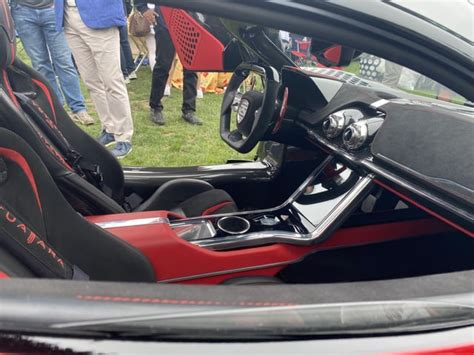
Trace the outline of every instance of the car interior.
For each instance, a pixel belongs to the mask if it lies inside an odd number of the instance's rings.
[[[284,68],[280,74],[271,67],[249,63],[238,65],[223,99],[220,135],[227,144],[239,152],[249,152],[259,144],[255,161],[233,161],[220,166],[177,168],[123,169],[110,153],[71,120],[45,79],[18,59],[15,52],[16,37],[5,1],[0,1],[0,228],[3,237],[0,244],[0,275],[6,278],[33,278],[102,281],[227,285],[310,284],[393,279],[473,270],[471,216],[461,216],[460,207],[472,202],[472,184],[465,172],[472,172],[472,162],[440,172],[422,162],[427,157],[420,153],[416,158],[405,156],[394,148],[413,138],[410,134],[389,136],[404,123],[402,119],[390,121],[385,117],[415,115],[403,106],[387,102],[395,96],[371,88],[354,86],[307,74],[296,68]],[[441,108],[435,114],[440,126],[454,122],[459,125],[457,143],[467,145],[470,138],[458,114]],[[443,196],[449,196],[443,206],[433,202],[435,195],[420,200],[413,190],[426,191],[420,177],[432,174],[446,178],[429,180],[427,184]],[[239,88],[251,73],[265,79],[264,92],[250,91],[238,96]],[[348,119],[369,132],[362,138],[340,123]],[[441,155],[444,169],[459,148],[453,147]],[[426,139],[419,139],[420,145],[429,144],[441,133],[427,130]],[[396,157],[406,168],[394,167],[391,161]]]

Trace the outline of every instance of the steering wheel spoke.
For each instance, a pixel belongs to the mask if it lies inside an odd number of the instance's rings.
[[[232,106],[234,103],[234,98],[232,98],[232,93],[227,94],[227,89],[225,94],[223,100],[221,107],[221,112],[225,112],[232,108]]]
[[[238,142],[242,140],[244,138],[240,132],[236,129],[229,133],[228,137],[229,139],[230,140],[234,142]]]

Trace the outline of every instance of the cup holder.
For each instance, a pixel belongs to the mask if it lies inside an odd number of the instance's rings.
[[[217,227],[222,231],[226,233],[234,235],[246,233],[250,229],[251,223],[246,219],[241,217],[235,216],[230,216],[228,217],[224,217],[218,220]]]

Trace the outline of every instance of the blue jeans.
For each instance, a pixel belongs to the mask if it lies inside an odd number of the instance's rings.
[[[43,9],[36,9],[20,5],[14,5],[12,9],[12,13],[15,23],[16,29],[26,51],[32,62],[32,66],[48,80],[63,105],[65,97],[67,104],[74,113],[86,111],[86,107],[84,98],[81,92],[79,78],[77,71],[72,61],[71,51],[68,46],[63,32],[57,32],[56,28],[54,7]],[[56,77],[57,75],[62,91],[60,89]]]
[[[128,34],[128,30],[127,26],[119,27],[121,52],[121,66],[122,72],[125,77],[131,74],[135,70],[135,66],[131,48],[129,43]]]

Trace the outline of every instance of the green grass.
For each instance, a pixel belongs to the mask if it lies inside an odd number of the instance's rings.
[[[254,153],[242,155],[228,147],[221,139],[219,133],[219,118],[222,95],[210,94],[205,94],[203,99],[197,101],[197,114],[205,123],[201,126],[193,126],[182,120],[181,115],[182,92],[173,88],[171,97],[164,98],[163,103],[165,107],[164,112],[166,119],[166,126],[158,126],[149,121],[149,110],[148,101],[151,85],[151,71],[146,67],[139,70],[138,79],[131,82],[128,87],[135,129],[132,153],[121,162],[125,165],[130,166],[189,166],[209,164],[223,164],[229,159],[253,159]],[[98,136],[101,127],[97,122],[94,126],[82,127],[92,136]],[[91,116],[97,118],[92,104],[84,88],[84,91]]]
[[[351,62],[351,64],[343,69],[344,71],[355,74],[355,75],[359,75],[360,68],[360,64],[359,61],[355,61],[355,60]]]
[[[173,88],[171,97],[164,99],[163,103],[165,107],[164,111],[167,121],[165,126],[158,126],[149,121],[149,109],[148,102],[151,86],[151,70],[147,67],[142,67],[138,72],[138,79],[131,82],[128,86],[129,95],[134,123],[135,131],[133,139],[133,150],[131,154],[120,162],[126,166],[143,166],[150,167],[211,165],[224,163],[230,159],[253,159],[255,152],[244,155],[233,150],[222,141],[219,134],[219,123],[220,107],[222,100],[222,95],[210,94],[205,94],[203,100],[197,100],[197,114],[205,123],[201,126],[193,126],[182,120],[181,115],[182,92]],[[89,112],[96,120],[96,124],[88,127],[80,126],[89,134],[94,137],[98,136],[101,129],[99,121],[87,90],[82,83],[82,90],[88,106]],[[19,55],[21,59],[30,64],[30,60],[22,49],[21,43],[18,43]]]
[[[164,99],[163,103],[165,107],[164,113],[167,121],[165,126],[158,126],[149,121],[148,99],[151,87],[151,73],[148,67],[143,67],[138,72],[138,79],[131,82],[128,86],[129,95],[135,129],[133,140],[133,151],[129,156],[121,161],[123,165],[130,166],[162,167],[222,164],[231,159],[253,159],[255,152],[244,155],[238,153],[227,146],[221,139],[219,133],[219,118],[222,95],[210,94],[205,94],[203,99],[197,101],[197,114],[204,122],[203,126],[193,126],[181,120],[181,112],[182,92],[173,88],[171,97]],[[90,113],[96,120],[97,124],[87,127],[80,126],[93,137],[97,137],[101,130],[99,122],[86,88],[82,85],[83,90]],[[359,63],[355,61],[344,70],[357,74],[359,70]],[[21,43],[19,43],[19,57],[26,62],[30,63],[29,59],[21,48]],[[422,95],[427,93],[417,93]]]

